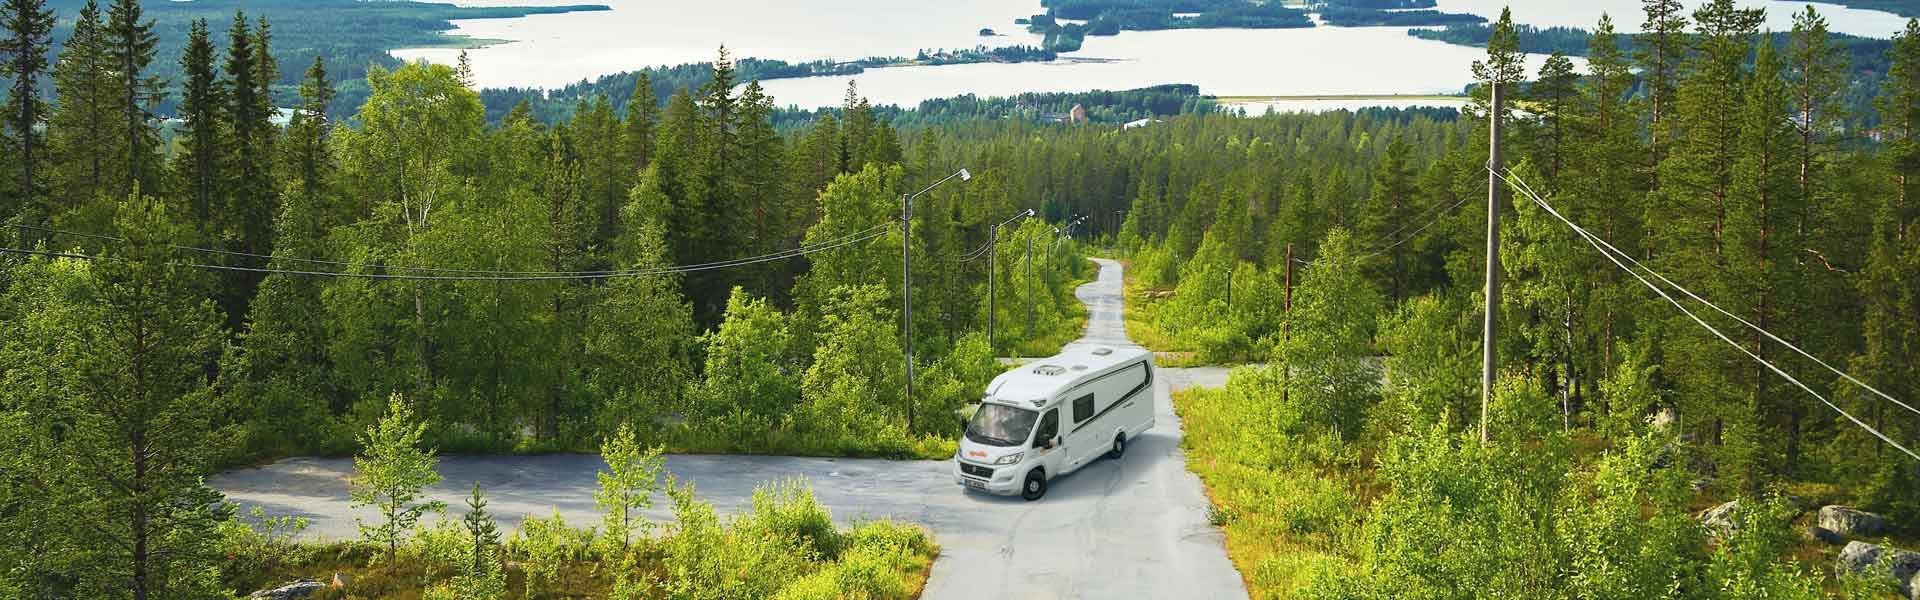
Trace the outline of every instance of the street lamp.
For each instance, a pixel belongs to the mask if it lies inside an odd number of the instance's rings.
[[[1002,227],[1024,218],[1032,217],[1037,213],[1032,209],[1027,209],[996,225],[990,230],[989,253],[989,307],[987,325],[990,351],[998,352],[995,343],[995,324],[996,304],[995,282],[997,269],[997,246],[998,232]]]
[[[911,310],[911,235],[912,201],[919,196],[958,176],[963,182],[971,180],[971,175],[967,169],[963,168],[958,171],[913,194],[903,194],[901,201],[902,210],[901,215],[903,266],[903,354],[905,366],[905,395],[907,430],[911,435],[913,424],[914,410],[913,391],[914,369],[912,321]]]
[[[1062,230],[1058,227],[1052,227],[1054,235],[1050,240],[1046,250],[1047,262],[1047,273],[1053,273],[1052,264],[1055,244],[1059,241],[1062,236]],[[1070,231],[1071,225],[1068,226]]]

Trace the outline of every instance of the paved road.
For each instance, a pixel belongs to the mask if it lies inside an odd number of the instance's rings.
[[[964,492],[952,482],[949,462],[698,455],[669,456],[667,470],[696,484],[698,495],[724,513],[745,509],[755,485],[790,478],[805,479],[838,521],[887,517],[924,524],[943,548],[923,598],[1247,598],[1243,583],[1225,554],[1221,533],[1206,521],[1206,501],[1198,478],[1185,469],[1179,420],[1170,407],[1169,391],[1190,385],[1223,386],[1225,369],[1166,369],[1156,383],[1157,427],[1134,441],[1121,461],[1103,459],[1053,482],[1045,499],[1034,502]],[[592,498],[599,458],[590,454],[529,457],[443,457],[439,468],[445,479],[430,494],[457,507],[475,481],[488,491],[491,509],[510,528],[526,515],[544,516],[556,510],[577,526],[599,522]],[[311,535],[335,539],[355,536],[355,517],[372,517],[372,511],[349,509],[346,481],[353,467],[346,459],[287,459],[262,468],[228,472],[212,479],[212,485],[243,506],[262,506],[269,514],[308,516]],[[1099,278],[1076,291],[1089,308],[1088,335],[1074,343],[1128,344],[1121,319],[1121,266],[1102,259]],[[649,516],[662,521],[672,518],[663,501]]]

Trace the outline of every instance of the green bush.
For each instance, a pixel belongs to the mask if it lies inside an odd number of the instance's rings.
[[[808,487],[801,480],[789,480],[766,487],[756,487],[752,497],[752,511],[735,522],[735,529],[750,538],[772,538],[792,541],[808,551],[808,560],[833,560],[839,556],[842,545],[841,535],[837,530],[828,511],[818,503]]]
[[[921,529],[888,521],[876,521],[859,524],[846,534],[846,549],[838,560],[786,587],[776,598],[780,600],[890,600],[910,598],[913,590],[906,578],[917,558],[931,554],[931,543]]]
[[[525,588],[527,597],[536,597],[536,590],[553,586],[558,580],[562,568],[567,564],[587,560],[593,556],[591,549],[594,537],[593,529],[575,529],[568,526],[556,510],[549,518],[527,518],[507,544],[508,555],[518,561],[525,574]]]

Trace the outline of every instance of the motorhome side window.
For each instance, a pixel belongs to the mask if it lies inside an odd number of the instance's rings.
[[[1095,413],[1095,402],[1094,395],[1090,394],[1073,401],[1072,405],[1074,422],[1077,424],[1085,421],[1093,417]]]
[[[1041,419],[1034,441],[1036,446],[1043,446],[1050,440],[1057,436],[1059,428],[1058,409],[1047,411]]]

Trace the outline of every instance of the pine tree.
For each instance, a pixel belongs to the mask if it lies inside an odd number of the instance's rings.
[[[462,520],[471,544],[469,573],[487,573],[493,569],[492,561],[493,551],[500,543],[500,534],[492,514],[486,510],[487,503],[478,481],[473,484],[469,498],[465,501],[468,508]]]
[[[300,104],[290,117],[285,143],[281,147],[287,177],[292,189],[288,205],[303,205],[310,215],[327,215],[331,207],[320,204],[335,167],[333,151],[330,147],[333,124],[327,113],[327,107],[332,103],[335,93],[321,58],[316,56],[299,88]],[[276,232],[281,247],[286,250],[293,241],[284,228]],[[324,229],[303,230],[302,239],[317,240]],[[309,250],[305,248],[291,248],[297,250]]]
[[[1645,96],[1648,106],[1650,155],[1646,164],[1650,167],[1657,165],[1664,159],[1666,150],[1663,141],[1667,136],[1663,129],[1676,92],[1676,84],[1686,52],[1687,40],[1685,30],[1687,23],[1680,0],[1642,0],[1646,19],[1641,29],[1643,33],[1639,61],[1644,81]]]
[[[1714,0],[1695,11],[1698,52],[1687,61],[1686,77],[1679,84],[1675,111],[1670,119],[1673,146],[1659,167],[1660,183],[1645,217],[1654,234],[1658,253],[1653,264],[1668,276],[1705,289],[1724,289],[1728,278],[1725,231],[1741,134],[1741,106],[1749,79],[1742,66],[1753,44],[1762,11],[1737,8],[1732,0]],[[1712,459],[1731,473],[1743,471],[1754,464],[1754,416],[1746,394],[1723,376],[1736,361],[1746,359],[1681,315],[1669,313],[1661,334],[1668,351],[1665,374],[1674,378],[1679,417],[1709,448]]]
[[[1911,20],[1893,42],[1887,79],[1876,102],[1895,194],[1883,195],[1875,208],[1868,259],[1856,282],[1865,305],[1862,327],[1863,350],[1851,360],[1847,370],[1895,398],[1910,399],[1920,396],[1920,372],[1912,357],[1920,355],[1920,322],[1912,317],[1920,312],[1920,243],[1920,203],[1915,203],[1915,186],[1920,184],[1920,20]],[[1850,482],[1858,483],[1871,509],[1887,510],[1893,519],[1920,519],[1920,505],[1913,500],[1911,491],[1920,479],[1920,468],[1860,430],[1844,427],[1833,441],[1836,456],[1852,457],[1841,466]],[[1913,425],[1912,415],[1876,396],[1848,386],[1843,396],[1851,413],[1910,448],[1920,445],[1920,426]]]
[[[41,165],[46,161],[44,135],[39,129],[46,117],[47,104],[40,94],[40,82],[48,68],[48,59],[51,52],[51,35],[55,22],[54,13],[46,8],[44,0],[7,0],[0,8],[0,21],[4,21],[6,37],[0,48],[6,62],[0,66],[0,73],[12,79],[7,94],[5,125],[5,143],[17,161],[17,187],[0,197],[13,196],[0,202],[0,219],[11,219],[24,208],[38,204],[46,184],[41,177]],[[41,217],[36,214],[29,218],[38,223]]]
[[[1542,157],[1543,174],[1549,182],[1557,180],[1564,164],[1569,145],[1568,122],[1577,94],[1576,88],[1579,78],[1571,60],[1557,51],[1547,59],[1540,70],[1537,81],[1528,91],[1531,99],[1539,104],[1542,131],[1538,152]]]
[[[659,117],[658,99],[649,76],[644,71],[637,74],[635,87],[626,105],[622,136],[626,169],[632,175],[646,170],[653,158],[654,131]]]
[[[57,352],[43,361],[57,367],[29,377],[41,378],[33,387],[61,392],[35,419],[63,423],[55,435],[57,451],[44,459],[43,519],[72,519],[64,535],[78,587],[71,596],[151,598],[211,597],[219,583],[199,574],[198,567],[216,560],[214,527],[221,518],[216,494],[202,483],[232,434],[215,427],[222,411],[206,377],[223,341],[215,308],[198,295],[200,273],[182,264],[184,258],[174,245],[187,241],[163,204],[149,197],[133,196],[117,204],[114,234],[125,239],[84,267],[85,277],[66,299],[25,317],[22,325],[57,340]]]
[[[1572,122],[1570,155],[1574,158],[1565,177],[1570,192],[1560,201],[1572,204],[1564,209],[1600,236],[1632,256],[1641,256],[1646,181],[1640,164],[1647,151],[1639,135],[1639,123],[1628,98],[1636,81],[1628,57],[1621,52],[1611,19],[1603,16],[1589,41],[1588,74],[1579,100],[1578,117]],[[1624,275],[1582,249],[1582,272],[1601,272],[1594,282],[1589,321],[1594,327],[1590,341],[1582,344],[1589,355],[1575,367],[1591,375],[1585,379],[1592,385],[1609,378],[1615,361],[1613,353],[1616,338],[1629,330],[1634,312],[1628,304],[1645,299],[1637,285],[1624,279]]]
[[[1739,298],[1751,303],[1744,312],[1759,327],[1780,333],[1792,333],[1778,315],[1805,314],[1804,272],[1796,266],[1797,256],[1793,249],[1806,246],[1795,225],[1802,213],[1803,197],[1796,193],[1795,159],[1798,136],[1789,117],[1792,94],[1782,76],[1782,64],[1772,42],[1760,43],[1740,114],[1742,122],[1731,197],[1728,207],[1728,276],[1724,280],[1724,298]],[[1790,469],[1799,457],[1799,425],[1804,416],[1804,398],[1773,386],[1775,374],[1747,362],[1726,374],[1728,380],[1747,387],[1749,407],[1773,423],[1766,423],[1781,435],[1767,435],[1767,439],[1784,439],[1784,446],[1767,450],[1785,461],[1781,466],[1768,455],[1765,465]],[[1746,342],[1764,359],[1769,359],[1771,345],[1755,331]]]
[[[230,44],[224,66],[228,83],[225,114],[232,136],[232,161],[229,202],[220,218],[226,225],[222,233],[234,240],[233,250],[254,254],[271,254],[272,222],[278,210],[276,187],[272,179],[273,136],[276,131],[271,120],[277,110],[270,96],[270,86],[277,73],[268,46],[269,31],[264,20],[258,30],[253,29],[243,13],[236,10],[228,35]],[[230,278],[227,294],[234,298],[230,302],[235,309],[243,308],[258,282],[257,278],[243,273]]]
[[[222,153],[227,147],[222,131],[225,121],[224,105],[227,92],[227,83],[216,79],[213,62],[213,49],[205,19],[198,19],[191,23],[186,47],[181,58],[181,66],[186,78],[179,112],[185,127],[181,152],[176,157],[175,171],[183,180],[181,187],[194,221],[197,246],[212,246],[224,236],[214,221],[215,210],[225,209],[220,195],[228,189],[224,176],[225,158]]]
[[[634,533],[640,532],[643,536],[652,524],[638,513],[652,507],[652,494],[658,489],[658,479],[664,468],[664,459],[659,448],[642,449],[631,427],[623,423],[601,443],[601,455],[607,469],[597,473],[598,488],[595,493],[595,504],[604,514],[600,532],[609,542],[618,542],[619,556],[624,557],[631,549]]]
[[[442,480],[436,470],[437,460],[436,451],[419,448],[428,425],[415,419],[413,405],[396,393],[391,396],[384,414],[360,438],[362,449],[354,458],[355,474],[350,481],[350,493],[354,506],[373,506],[381,518],[375,525],[359,524],[361,535],[369,541],[385,548],[385,559],[390,562],[395,558],[400,543],[426,512],[440,510],[444,504],[438,501],[420,501],[423,489]]]
[[[127,138],[121,133],[123,115],[119,105],[121,96],[115,92],[115,71],[105,24],[96,0],[89,0],[78,13],[71,35],[65,42],[53,70],[54,89],[59,100],[50,116],[48,145],[53,159],[49,197],[37,211],[40,219],[92,231],[103,230],[111,220],[113,197],[125,176],[122,146]]]
[[[146,20],[140,0],[115,0],[109,10],[105,31],[107,52],[113,71],[117,78],[113,88],[118,96],[118,107],[121,111],[121,131],[125,139],[122,160],[126,166],[125,177],[112,191],[118,194],[131,194],[135,188],[154,194],[160,170],[155,166],[159,140],[154,124],[153,106],[164,96],[164,82],[158,77],[147,75],[146,71],[153,59],[157,43],[153,20]]]
[[[1848,57],[1842,48],[1832,43],[1825,18],[1819,15],[1811,4],[1796,14],[1786,53],[1786,75],[1793,97],[1794,122],[1799,140],[1796,154],[1799,194],[1807,210],[1795,221],[1794,228],[1802,234],[1810,234],[1821,229],[1816,216],[1821,213],[1819,207],[1831,201],[1825,172],[1837,151],[1839,132],[1848,119],[1845,107],[1845,92],[1849,70]]]
[[[1510,9],[1503,9],[1502,15],[1492,26],[1485,59],[1473,62],[1472,71],[1476,80],[1484,85],[1477,87],[1475,94],[1475,103],[1482,108],[1481,113],[1486,112],[1489,86],[1500,86],[1507,99],[1502,110],[1510,112],[1513,106],[1512,97],[1513,88],[1525,78],[1525,55],[1520,49],[1519,37],[1512,18]],[[1505,120],[1509,117],[1503,114],[1498,117]]]
[[[1389,140],[1373,178],[1373,186],[1358,227],[1360,234],[1372,247],[1384,249],[1380,255],[1359,259],[1359,265],[1376,286],[1387,291],[1390,305],[1396,305],[1411,293],[1408,277],[1410,247],[1397,241],[1421,225],[1414,220],[1420,218],[1413,205],[1415,193],[1412,168],[1409,162],[1410,147],[1404,138],[1396,137]]]

